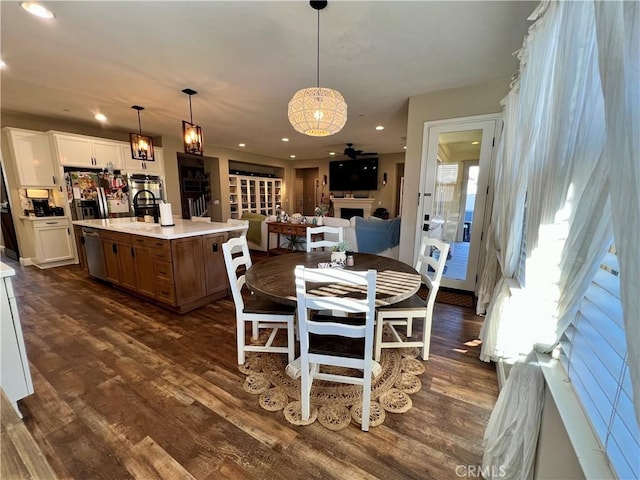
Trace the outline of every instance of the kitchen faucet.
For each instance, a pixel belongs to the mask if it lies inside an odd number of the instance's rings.
[[[138,207],[138,196],[144,192],[151,196],[151,206],[153,213],[154,223],[159,223],[159,208],[156,203],[156,199],[154,193],[146,189],[142,189],[136,193],[133,199],[134,214],[137,216],[141,213],[146,215],[149,207]]]

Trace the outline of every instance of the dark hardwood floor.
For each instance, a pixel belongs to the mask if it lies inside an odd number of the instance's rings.
[[[244,376],[236,366],[234,305],[230,297],[184,315],[174,314],[86,277],[77,265],[46,270],[16,266],[14,284],[36,393],[20,402],[25,424],[59,478],[92,479],[156,478],[237,479],[458,479],[456,467],[481,464],[483,433],[498,392],[494,365],[479,361],[479,347],[464,344],[478,337],[481,321],[471,309],[436,303],[430,355],[422,381],[422,391],[411,395],[414,408],[403,414],[388,414],[384,424],[364,433],[354,424],[339,432],[331,432],[317,423],[299,428],[288,423],[281,412],[270,413],[260,408],[257,397],[243,391]]]

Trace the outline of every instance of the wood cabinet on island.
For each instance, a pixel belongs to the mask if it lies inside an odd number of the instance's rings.
[[[83,220],[73,222],[77,238],[82,238],[82,230],[97,229],[100,241],[96,243],[78,242],[79,257],[85,260],[90,275],[108,282],[135,295],[179,313],[184,313],[226,296],[228,292],[228,284],[221,245],[230,237],[240,235],[245,227],[217,222],[207,223],[176,219],[174,226],[162,226],[158,224],[138,222],[130,218],[109,219]],[[96,257],[103,262],[98,270],[101,274],[91,271],[91,266],[95,264]]]

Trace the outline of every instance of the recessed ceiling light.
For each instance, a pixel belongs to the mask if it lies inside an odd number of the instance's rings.
[[[330,157],[331,156],[335,156],[336,154],[336,152],[329,152]]]
[[[107,121],[107,117],[104,114],[100,113],[96,113],[94,117],[95,119],[101,122],[103,122]]]
[[[238,146],[240,147],[244,147],[247,145],[244,143],[239,143]]]
[[[477,145],[481,142],[477,141],[474,141],[473,140],[472,145]]]
[[[55,18],[55,15],[45,7],[39,4],[31,2],[22,2],[21,5],[23,9],[36,16],[42,18],[47,19],[51,19]]]
[[[384,130],[385,127],[381,125],[379,125],[374,128],[379,131]]]
[[[405,150],[408,148],[405,146],[402,148]]]
[[[285,137],[281,139],[283,142],[288,142],[289,140],[289,138]]]
[[[293,158],[292,159],[297,157],[295,156],[297,155],[293,154],[289,156],[291,157],[289,158]]]

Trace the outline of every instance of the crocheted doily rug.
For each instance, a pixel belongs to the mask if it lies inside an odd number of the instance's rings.
[[[311,416],[307,422],[301,419],[300,378],[293,379],[286,373],[287,356],[283,354],[248,352],[245,364],[239,367],[240,371],[247,375],[243,387],[246,392],[259,396],[259,402],[262,408],[272,412],[283,411],[286,419],[294,425],[306,425],[318,420],[320,424],[331,430],[340,430],[347,427],[352,420],[359,425],[361,424],[362,403],[362,386],[344,384],[319,380],[314,380],[311,391]],[[370,417],[370,427],[378,426],[384,423],[386,412],[404,413],[412,407],[410,394],[418,392],[421,388],[421,380],[417,377],[426,371],[423,362],[417,359],[419,351],[416,347],[402,349],[383,349],[380,362],[381,372],[372,379],[372,387]],[[352,375],[357,372],[347,368],[325,367],[321,371],[346,375]]]

